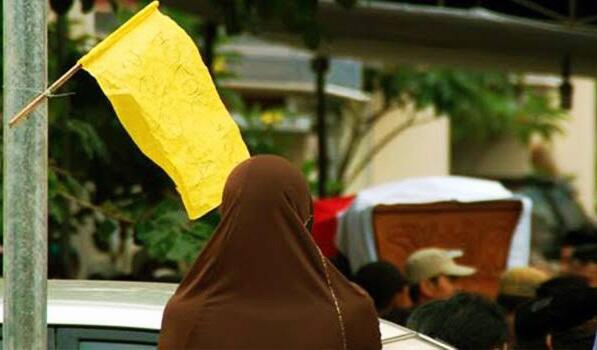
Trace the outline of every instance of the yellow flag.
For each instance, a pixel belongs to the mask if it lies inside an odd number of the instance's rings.
[[[237,127],[219,97],[209,74],[192,39],[172,20],[157,10],[159,4],[156,0],[138,13],[79,60],[84,69],[93,75],[111,102],[122,124],[142,152],[165,170],[175,183],[190,218],[195,219],[220,205],[226,177],[236,165],[250,156]]]

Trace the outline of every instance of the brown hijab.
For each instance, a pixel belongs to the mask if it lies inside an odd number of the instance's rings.
[[[222,219],[220,225],[167,305],[164,313],[158,349],[225,349],[376,350],[381,348],[378,322],[372,302],[366,294],[346,280],[322,255],[304,226],[311,216],[311,200],[307,186],[300,172],[284,159],[273,156],[258,156],[243,162],[229,176],[224,192],[221,208]]]

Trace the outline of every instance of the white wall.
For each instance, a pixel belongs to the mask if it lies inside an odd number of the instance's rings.
[[[374,157],[369,165],[353,183],[348,185],[346,193],[354,193],[365,188],[410,177],[441,175],[449,175],[450,167],[450,144],[449,121],[446,117],[433,118],[431,112],[417,114],[417,120],[421,121],[433,119],[429,122],[411,126],[394,139]],[[363,147],[357,159],[359,159],[387,134],[408,117],[410,112],[402,110],[392,112],[384,117],[363,143]]]
[[[488,145],[477,146],[468,144],[463,144],[455,146],[452,150],[452,172],[455,174],[473,176],[505,177],[522,176],[529,175],[532,171],[530,160],[530,152],[528,146],[514,136],[505,137]]]
[[[592,79],[582,78],[575,78],[572,82],[574,87],[573,102],[569,120],[563,124],[564,133],[553,138],[553,153],[557,166],[564,175],[571,175],[574,179],[573,184],[578,192],[579,198],[585,209],[592,214],[595,210],[595,129],[595,83]]]
[[[553,136],[551,141],[539,141],[547,146],[556,166],[563,176],[573,178],[573,185],[578,193],[580,202],[589,214],[593,214],[595,210],[595,127],[595,84],[592,79],[582,78],[573,78],[572,83],[574,88],[573,93],[573,105],[569,113],[569,119],[560,124],[564,132]],[[453,171],[456,173],[477,176],[518,176],[530,174],[532,170],[529,146],[522,144],[513,137],[507,137],[502,140],[480,148],[465,146],[453,150],[452,159]],[[534,77],[534,81],[542,88],[550,90],[554,93],[554,103],[560,103],[556,92],[561,80],[556,77]]]

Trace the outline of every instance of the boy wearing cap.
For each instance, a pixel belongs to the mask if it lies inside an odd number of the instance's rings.
[[[449,250],[438,248],[426,248],[417,251],[410,255],[406,262],[405,270],[407,278],[411,286],[410,291],[411,299],[416,306],[432,300],[441,299],[446,299],[454,295],[459,289],[459,281],[460,277],[473,275],[477,270],[473,267],[457,264],[454,259],[462,256],[463,252],[459,250]]]

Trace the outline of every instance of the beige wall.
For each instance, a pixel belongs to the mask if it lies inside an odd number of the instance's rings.
[[[296,167],[301,167],[305,161],[309,159],[309,152],[312,148],[311,143],[312,145],[311,139],[308,134],[299,133],[279,132],[274,135],[274,142],[279,149],[283,151],[282,155],[293,163]]]
[[[564,176],[569,176],[573,178],[573,184],[579,195],[579,200],[590,215],[595,212],[594,198],[595,192],[595,85],[593,79],[575,78],[572,81],[574,87],[573,96],[573,106],[569,113],[569,119],[562,123],[563,133],[554,136],[551,142],[541,141],[548,145],[556,165]],[[528,174],[532,172],[529,147],[510,137],[489,145],[479,148],[467,145],[453,150],[452,159],[453,173],[477,176],[518,176]],[[529,82],[556,92],[561,80],[556,77],[535,77]],[[558,102],[557,95],[554,100]]]
[[[85,36],[93,36],[95,33],[95,15],[94,10],[86,14],[82,13],[81,7],[81,3],[79,1],[75,1],[67,16],[71,22],[70,26],[71,32],[71,37],[75,38],[79,38]]]
[[[489,145],[475,146],[468,144],[457,145],[452,150],[452,173],[462,175],[488,177],[507,177],[528,175],[532,170],[529,160],[530,154],[528,146],[520,141],[517,137],[506,137]]]
[[[395,138],[380,152],[375,156],[370,164],[356,180],[348,186],[346,193],[353,193],[365,188],[410,177],[440,175],[448,175],[450,170],[449,151],[450,147],[449,136],[449,120],[445,117],[433,118],[431,112],[418,114],[417,119],[422,124],[411,126]],[[360,155],[367,152],[380,140],[409,115],[410,111],[396,111],[384,117],[364,142],[363,148]]]
[[[574,89],[573,104],[570,114],[570,119],[563,125],[564,133],[555,137],[552,144],[555,161],[561,172],[574,178],[574,186],[578,192],[580,201],[588,212],[593,214],[595,210],[594,196],[595,192],[595,89],[595,80],[583,78],[574,78],[573,83]]]
[[[79,1],[75,1],[72,6],[67,15],[69,20],[70,38],[77,39],[84,37],[90,38],[90,45],[95,43],[95,39],[94,37],[96,33],[95,26],[95,10],[85,14],[82,11],[82,6]],[[48,18],[49,22],[56,22],[56,14],[50,10],[48,14]]]

